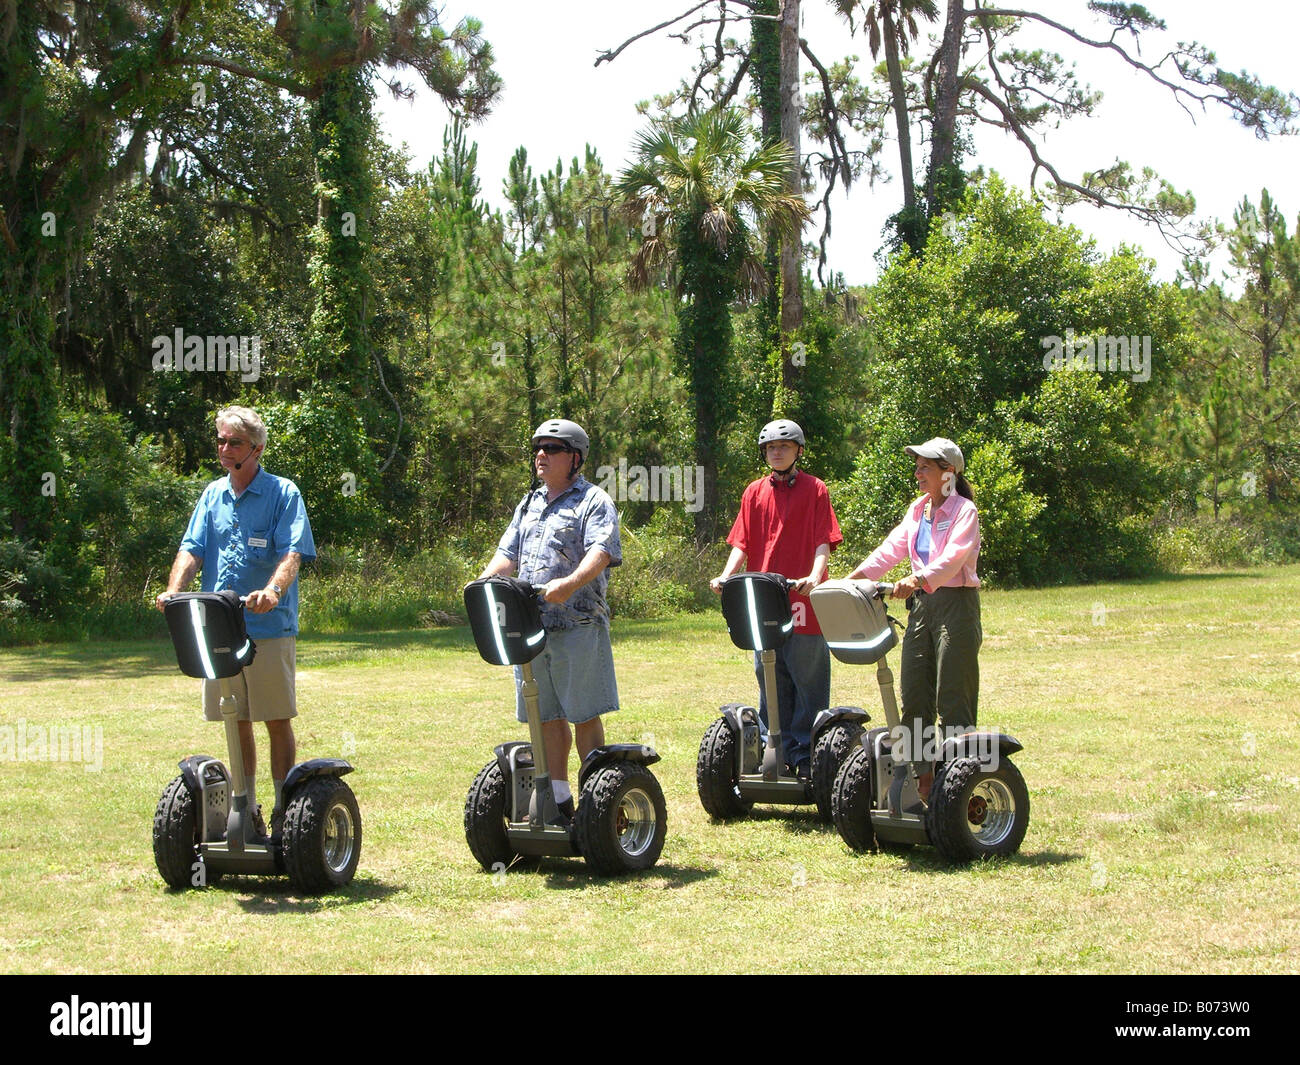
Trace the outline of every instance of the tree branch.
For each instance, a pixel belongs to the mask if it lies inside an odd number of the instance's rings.
[[[602,62],[612,62],[623,50],[636,41],[654,33],[686,18],[705,7],[709,6],[714,0],[705,0],[682,13],[659,24],[632,36],[612,51],[607,50],[599,54],[593,65],[598,67]]]

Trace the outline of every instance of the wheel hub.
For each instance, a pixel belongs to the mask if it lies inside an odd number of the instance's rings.
[[[620,848],[629,856],[638,856],[650,847],[656,835],[656,814],[654,804],[649,794],[639,788],[633,788],[622,797],[614,818],[614,826]]]
[[[1012,792],[1005,782],[994,776],[986,776],[978,780],[971,793],[967,806],[967,826],[972,836],[982,847],[994,847],[1004,841],[1013,831],[1016,818],[1016,802]]]
[[[340,803],[332,806],[327,815],[323,843],[323,855],[325,863],[332,871],[339,873],[346,869],[351,861],[355,839],[354,827],[351,814],[346,805]]]

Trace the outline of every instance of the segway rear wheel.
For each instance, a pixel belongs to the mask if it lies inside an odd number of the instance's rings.
[[[518,856],[510,844],[507,835],[507,783],[497,760],[493,759],[478,773],[468,793],[464,814],[464,824],[466,839],[472,854],[486,872],[497,872],[508,868]]]
[[[739,738],[725,717],[718,717],[706,731],[700,745],[697,761],[697,789],[702,806],[711,817],[720,821],[746,816],[754,804],[742,798],[738,787],[737,764],[737,747]]]
[[[658,861],[666,835],[666,805],[661,788],[654,774],[642,764],[631,762],[607,763],[592,773],[585,782],[576,811],[575,831],[578,848],[594,871],[603,876],[649,869]]]
[[[872,763],[867,751],[859,743],[845,758],[836,777],[832,793],[832,817],[837,830],[846,844],[856,852],[869,852],[875,848],[876,842],[871,817],[874,793]]]
[[[206,875],[195,884],[196,865],[200,860],[198,847],[199,839],[196,806],[193,795],[182,776],[177,776],[169,784],[160,798],[155,811],[153,826],[153,848],[156,866],[164,881],[174,890],[216,882],[220,875],[204,870]]]
[[[957,758],[939,768],[930,799],[927,828],[935,846],[947,860],[958,863],[1011,854],[1019,849],[1029,824],[1029,796],[1024,779],[1015,765],[1004,759],[994,769],[978,758]]]
[[[359,860],[362,839],[361,818],[355,797],[349,786],[338,777],[314,777],[294,791],[285,808],[281,847],[284,866],[294,886],[301,892],[313,894],[344,886],[353,879]]]
[[[811,762],[811,777],[818,815],[823,822],[829,822],[833,819],[832,798],[836,778],[844,760],[858,742],[863,731],[862,724],[852,721],[838,721],[824,728],[818,735],[813,747]]]

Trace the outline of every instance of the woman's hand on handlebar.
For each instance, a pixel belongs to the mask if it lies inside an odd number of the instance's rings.
[[[907,599],[917,591],[920,586],[920,582],[913,574],[895,583],[891,594],[891,598],[896,599]]]

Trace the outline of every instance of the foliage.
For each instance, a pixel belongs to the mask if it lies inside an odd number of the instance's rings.
[[[985,522],[1016,537],[1012,544],[989,546],[989,555],[1003,580],[1039,582],[1135,573],[1147,557],[1142,528],[1128,525],[1127,517],[1152,513],[1160,500],[1161,481],[1137,422],[1154,382],[1170,379],[1180,359],[1180,325],[1176,300],[1149,280],[1149,267],[1125,252],[1103,261],[1073,230],[1050,226],[1036,208],[995,178],[970,193],[956,227],[932,230],[923,261],[900,253],[879,283],[868,315],[875,343],[875,392],[868,397],[862,430],[868,442],[851,477],[845,518],[855,536],[879,542],[915,492],[901,447],[935,436],[949,436],[964,446],[977,499],[985,472],[973,460],[981,453],[990,460],[991,503],[1000,509]],[[1146,366],[1048,370],[1054,348],[1069,341],[1076,350],[1107,336],[1148,338]]]
[[[150,437],[131,438],[121,418],[96,412],[63,415],[55,442],[62,456],[62,475],[51,483],[56,535],[43,545],[10,537],[0,542],[0,638],[41,631],[25,621],[57,622],[56,630],[72,636],[89,632],[129,632],[152,612],[152,597],[160,590],[205,478],[178,476],[159,465],[161,447]]]

